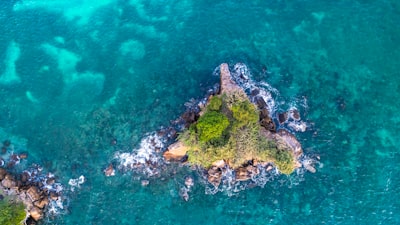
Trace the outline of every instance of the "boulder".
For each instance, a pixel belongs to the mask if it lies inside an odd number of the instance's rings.
[[[250,179],[249,175],[248,174],[247,169],[244,167],[240,167],[235,170],[235,179],[238,181],[245,181]]]
[[[180,161],[185,158],[186,154],[189,149],[189,147],[185,146],[181,141],[177,141],[169,146],[167,150],[168,151],[165,151],[163,155],[166,160],[169,161]]]
[[[113,176],[115,175],[115,171],[112,164],[111,164],[103,171],[105,175],[105,176],[109,177],[107,176]]]
[[[250,179],[254,176],[258,174],[259,174],[259,170],[257,167],[250,165],[249,165],[245,167],[239,167],[239,168],[235,170],[235,179],[238,181],[245,181]]]
[[[4,179],[7,173],[7,172],[4,168],[0,168],[0,181]]]
[[[34,208],[30,209],[29,213],[33,220],[34,219],[36,221],[38,221],[43,218],[43,211],[37,207],[32,207]]]
[[[284,113],[278,113],[278,119],[280,124],[282,124],[286,122],[287,122],[288,118],[288,113],[286,112],[282,112]]]
[[[32,202],[34,202],[38,201],[41,197],[41,196],[37,187],[35,186],[31,186],[26,192],[27,196],[29,197]]]
[[[208,182],[212,184],[214,187],[218,187],[220,185],[222,177],[222,171],[217,167],[213,166],[207,171],[208,175],[207,178]]]
[[[13,176],[9,174],[7,174],[4,179],[3,179],[1,183],[4,188],[8,188],[9,189],[16,187],[16,183]]]
[[[260,120],[260,122],[259,122],[261,126],[270,131],[274,132],[276,131],[276,127],[275,124],[272,119],[268,116],[269,117],[266,117]]]
[[[49,201],[47,197],[44,198],[38,201],[34,202],[34,205],[39,208],[42,209],[47,205],[49,204]]]

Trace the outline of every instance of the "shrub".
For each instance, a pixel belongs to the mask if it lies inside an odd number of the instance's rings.
[[[258,123],[259,116],[257,110],[253,104],[250,101],[246,100],[244,101],[238,102],[233,104],[231,110],[232,110],[233,118],[238,122],[239,126],[249,125],[253,125]]]
[[[26,217],[25,207],[22,203],[18,203],[12,202],[6,198],[2,200],[0,200],[0,224],[5,225],[14,225],[23,224],[24,221]]]
[[[197,132],[198,136],[200,142],[204,143],[211,142],[216,142],[220,141],[223,137],[223,133],[229,125],[230,124],[228,119],[224,114],[214,111],[209,111],[200,117],[196,125]]]
[[[209,110],[215,111],[219,111],[221,109],[222,103],[222,98],[218,96],[213,96],[210,100],[208,107]]]

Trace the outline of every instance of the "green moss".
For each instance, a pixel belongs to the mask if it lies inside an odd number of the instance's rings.
[[[222,141],[224,131],[228,128],[229,124],[230,124],[228,118],[223,114],[219,112],[213,111],[209,111],[211,112],[207,112],[202,116],[200,117],[196,125],[196,128],[199,140],[202,143],[214,142],[218,142]]]
[[[25,206],[21,203],[16,203],[6,198],[2,199],[4,200],[0,200],[0,224],[5,225],[14,225],[23,224],[24,221],[26,217]]]

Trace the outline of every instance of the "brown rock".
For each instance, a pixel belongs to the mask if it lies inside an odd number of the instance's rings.
[[[28,154],[26,153],[20,153],[19,156],[20,159],[26,159],[28,156]]]
[[[13,176],[9,174],[7,174],[4,179],[3,179],[1,183],[4,188],[8,188],[8,189],[16,187],[16,183]]]
[[[196,113],[191,111],[186,111],[181,117],[187,126],[188,125],[189,125],[196,121]]]
[[[221,182],[222,176],[222,172],[219,168],[215,167],[211,167],[208,171],[208,176],[207,178],[208,180],[214,187],[218,187]]]
[[[263,97],[259,96],[257,96],[255,100],[256,104],[260,110],[261,109],[268,107],[267,106],[267,105]]]
[[[29,180],[30,176],[28,172],[23,172],[21,175],[21,180],[20,178],[21,182],[25,183]]]
[[[47,205],[49,204],[49,201],[47,197],[44,198],[40,200],[35,202],[34,201],[34,205],[41,209],[42,209]]]
[[[29,213],[33,220],[34,219],[36,221],[38,221],[43,218],[43,211],[37,207],[33,207],[29,212]]]
[[[302,154],[302,148],[300,143],[296,138],[294,135],[287,131],[282,129],[277,133],[277,137],[278,137],[286,143],[291,149],[295,155],[296,156],[300,156],[298,155]]]
[[[27,196],[31,199],[32,202],[38,201],[41,197],[38,189],[36,186],[31,186],[26,192]]]
[[[50,192],[50,197],[53,201],[57,201],[59,196],[58,194],[54,192]]]
[[[268,109],[264,108],[260,110],[260,120],[264,119],[265,118],[269,118],[269,113]]]
[[[189,147],[185,146],[181,141],[177,141],[169,146],[167,150],[168,151],[165,151],[163,155],[166,160],[169,161],[181,161],[184,157],[185,159],[186,154],[189,149]]]
[[[221,88],[220,86],[221,93],[227,93],[225,94],[232,93],[241,93],[245,95],[245,94],[242,88],[241,88],[231,79],[231,75],[230,73],[228,64],[224,63],[220,65],[220,80]]]
[[[260,121],[260,125],[270,131],[274,132],[276,131],[276,127],[274,122],[273,121],[270,117],[266,117],[264,118]]]
[[[235,179],[238,181],[245,181],[250,179],[250,177],[246,168],[244,167],[240,167],[235,170],[236,174],[235,172]]]
[[[7,173],[7,172],[4,168],[0,168],[0,181],[4,179]]]
[[[287,122],[288,118],[288,113],[286,112],[282,113],[279,113],[278,116],[279,123],[282,124],[286,122]]]
[[[105,176],[113,176],[115,175],[115,171],[112,164],[110,164],[104,171]]]

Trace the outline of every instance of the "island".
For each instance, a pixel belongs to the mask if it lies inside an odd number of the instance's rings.
[[[207,180],[217,188],[220,183],[223,172],[228,169],[233,171],[236,181],[245,181],[258,174],[261,168],[267,170],[276,170],[280,173],[289,175],[297,168],[302,166],[299,158],[302,154],[301,145],[294,135],[285,129],[277,129],[273,119],[262,96],[258,96],[258,89],[250,90],[250,95],[246,94],[245,90],[236,83],[231,75],[228,64],[224,63],[219,66],[220,80],[220,87],[218,92],[210,95],[205,104],[200,106],[201,110],[197,112],[191,112],[189,118],[190,123],[178,135],[175,142],[168,146],[163,155],[167,161],[173,161],[184,162],[204,169]],[[288,114],[282,114],[278,118],[283,121]],[[295,111],[295,117],[300,115]],[[308,171],[314,169],[310,167]]]

